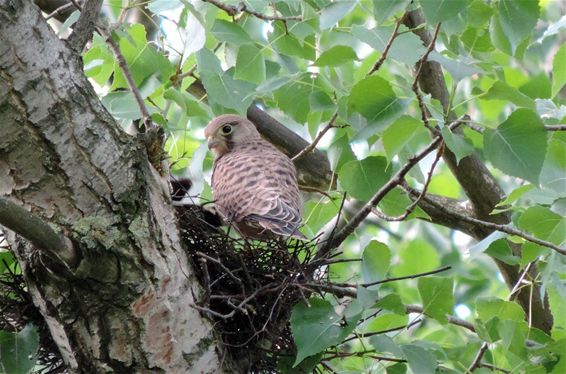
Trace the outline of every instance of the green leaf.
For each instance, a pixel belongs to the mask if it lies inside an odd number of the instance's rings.
[[[161,80],[166,80],[173,73],[175,68],[163,53],[159,53],[152,43],[148,43],[144,26],[140,24],[134,24],[126,30],[126,33],[122,32],[119,41],[119,47],[122,54],[127,63],[129,72],[136,83],[140,85],[149,77],[153,75],[159,75]],[[111,89],[122,88],[130,89],[121,69],[116,64],[114,71],[114,78]]]
[[[419,0],[422,9],[428,22],[431,24],[435,24],[453,18],[466,8],[468,4],[468,0]]]
[[[546,132],[540,119],[537,114],[528,109],[517,109],[495,130],[486,130],[484,137],[484,144],[486,157],[492,162],[495,167],[510,175],[523,178],[533,183],[538,185],[541,171],[545,156],[547,144]]]
[[[386,335],[375,335],[369,338],[371,345],[375,348],[377,352],[387,352],[393,354],[394,357],[403,359],[404,355],[400,347],[396,345],[392,338]]]
[[[102,103],[113,116],[122,119],[136,120],[142,117],[139,106],[134,96],[131,92],[127,91],[119,91],[117,92],[112,92],[107,95],[102,99]]]
[[[377,241],[373,240],[365,247],[362,257],[362,262],[361,266],[362,278],[364,283],[371,283],[385,279],[390,265],[391,257],[391,252],[387,245]]]
[[[555,97],[562,88],[566,83],[566,42],[560,48],[554,57],[553,61],[552,88],[552,97]]]
[[[28,324],[24,329],[17,333],[11,333],[0,330],[0,371],[5,373],[16,374],[26,374],[35,366],[39,345],[39,335],[34,325]]]
[[[562,132],[555,132],[552,136],[548,144],[548,149],[540,177],[541,184],[547,189],[554,190],[562,197],[566,197],[566,133]]]
[[[343,319],[334,311],[334,307],[327,301],[319,298],[309,298],[310,307],[303,302],[294,306],[291,317],[291,328],[294,339],[297,346],[297,356],[294,365],[295,366],[308,357],[318,353],[329,347],[339,343],[352,332],[356,325],[359,314],[349,320]]]
[[[443,139],[448,147],[454,154],[456,158],[457,164],[462,159],[474,153],[474,148],[470,141],[468,141],[462,134],[454,133],[447,127],[445,126],[441,128],[441,131]]]
[[[548,208],[536,205],[526,210],[519,219],[518,225],[520,229],[527,231],[531,233],[538,238],[546,240],[558,245],[560,245],[566,241],[566,218],[563,217],[553,212]]]
[[[341,170],[342,166],[347,162],[357,160],[350,146],[349,140],[347,135],[343,135],[343,136],[339,138],[333,143],[331,145],[328,150],[328,156],[332,170]]]
[[[310,96],[313,92],[316,81],[308,74],[303,74],[300,79],[289,82],[274,92],[273,95],[278,107],[288,115],[292,117],[296,121],[300,123],[305,123],[310,112]]]
[[[453,311],[454,306],[453,287],[453,279],[442,277],[435,277],[431,276],[418,279],[418,288],[422,301],[424,310],[424,314],[429,316],[439,321],[440,323],[445,324],[448,322],[446,315],[451,314]]]
[[[542,99],[547,99],[551,98],[551,85],[550,81],[548,77],[545,73],[541,73],[529,79],[526,83],[519,87],[519,91],[533,99],[541,98]]]
[[[404,10],[411,1],[412,0],[373,0],[374,16],[378,24],[381,25],[383,22],[402,10]]]
[[[2,249],[0,249],[0,275],[10,268],[15,262],[16,261],[14,256],[10,251],[6,251]]]
[[[224,42],[231,43],[237,45],[241,45],[247,43],[251,43],[252,41],[251,37],[248,34],[241,26],[235,23],[231,22],[225,20],[217,19],[212,27],[210,31],[219,41]]]
[[[375,332],[382,331],[405,326],[409,319],[406,313],[403,315],[395,313],[388,313],[379,315],[370,322],[367,326],[366,331],[371,332]]]
[[[401,188],[397,187],[392,190],[380,201],[378,205],[381,209],[383,213],[389,216],[398,216],[404,214],[407,208],[411,205],[412,201],[407,195]],[[407,220],[415,218],[431,218],[421,208],[417,206],[413,211],[413,212],[408,215]]]
[[[490,100],[496,99],[509,101],[520,107],[523,107],[531,109],[535,109],[535,102],[529,97],[523,94],[517,89],[508,85],[502,81],[496,81],[485,94],[480,96],[481,99]]]
[[[350,196],[363,201],[369,201],[373,195],[377,192],[379,188],[385,184],[391,175],[391,169],[387,169],[387,163],[384,157],[370,156],[361,161],[356,160],[348,162],[341,167],[339,174],[339,180],[341,185]]]
[[[361,114],[370,121],[385,120],[400,115],[404,108],[391,86],[386,80],[378,76],[374,75],[366,78],[354,85],[348,99],[348,108],[350,113],[357,112]]]
[[[349,46],[337,45],[323,52],[318,59],[314,63],[315,66],[338,66],[347,62],[358,60],[357,56],[353,49]]]
[[[511,47],[512,54],[515,54],[518,47],[531,33],[535,26],[539,15],[539,10],[538,0],[500,0],[497,5],[499,13],[498,19],[502,30],[508,39]]]
[[[261,50],[253,44],[246,44],[239,47],[237,57],[235,72],[235,78],[259,84],[266,80],[266,69],[264,57]]]
[[[485,26],[489,21],[494,12],[493,8],[483,0],[474,0],[469,6],[467,10],[467,19],[469,24],[473,27],[479,28]]]
[[[519,305],[513,302],[503,300],[492,297],[488,297],[486,298],[478,298],[476,301],[476,311],[481,321],[486,322],[495,317],[504,320],[523,321],[525,316],[524,312]]]
[[[380,299],[375,303],[375,307],[380,308],[391,311],[396,314],[401,315],[406,315],[406,310],[405,306],[402,301],[400,296],[396,294],[389,294]]]
[[[411,66],[415,64],[425,52],[426,48],[418,37],[412,33],[403,33],[397,37],[391,46],[388,55],[389,58],[399,61]],[[352,26],[352,35],[370,46],[377,51],[383,51],[385,48],[394,30],[394,26],[387,26],[369,29],[359,25]]]
[[[506,352],[510,352],[526,360],[527,358],[527,347],[525,343],[528,339],[529,331],[528,327],[525,321],[507,320],[502,320],[498,327],[498,332],[502,340],[502,347]]]
[[[427,132],[422,122],[413,117],[403,115],[397,119],[394,123],[385,130],[382,137],[383,146],[390,162],[395,156],[399,155],[406,145],[413,139]]]
[[[401,347],[404,354],[413,373],[435,373],[438,365],[434,356],[430,351],[428,351],[421,347],[416,345],[406,345]]]
[[[485,253],[492,257],[497,259],[507,264],[512,265],[518,265],[520,262],[520,258],[514,255],[512,251],[508,241],[504,239],[499,239],[490,244]]]
[[[351,0],[349,1],[339,1],[331,3],[331,4],[323,9],[320,15],[320,29],[323,30],[330,28],[333,26],[343,18],[351,11],[352,11],[357,4],[357,1]]]
[[[282,22],[273,23],[274,31],[268,35],[268,40],[279,53],[289,56],[293,56],[312,61],[315,61],[316,53],[314,46],[314,39],[311,37],[306,38],[304,42],[302,43],[294,36],[288,32]]]
[[[440,265],[440,261],[437,252],[430,244],[423,240],[420,239],[406,242],[399,250],[400,262],[392,267],[391,271],[393,276],[398,277],[412,275],[437,269]],[[418,262],[414,260],[418,258]]]

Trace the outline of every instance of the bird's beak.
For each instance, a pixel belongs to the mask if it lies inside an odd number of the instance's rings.
[[[212,136],[211,136],[207,138],[208,140],[208,148],[211,150],[219,144],[219,141]]]

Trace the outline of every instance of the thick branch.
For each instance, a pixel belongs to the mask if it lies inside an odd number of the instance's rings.
[[[17,233],[32,243],[35,247],[44,251],[55,260],[62,260],[68,267],[73,268],[77,262],[77,256],[74,249],[69,241],[62,235],[58,233],[48,224],[40,218],[13,202],[0,196],[0,225],[1,225]]]
[[[290,157],[298,154],[305,148],[309,146],[308,142],[275,119],[267,113],[256,106],[252,104],[247,111],[247,116],[256,126],[261,134],[271,142],[279,147]],[[295,162],[298,170],[299,184],[325,189],[329,188],[332,182],[332,172],[326,155],[315,148],[313,151],[306,154]]]
[[[448,149],[444,153],[443,158],[463,189],[469,199],[471,207],[474,212],[474,217],[480,220],[493,222],[504,225],[510,223],[510,216],[506,213],[490,215],[494,208],[504,197],[504,193],[494,177],[479,157],[475,154],[466,157],[458,162],[454,154]],[[427,61],[422,66],[422,72],[419,76],[419,84],[422,90],[441,102],[445,112],[445,117],[449,120],[453,120],[455,116],[450,107],[450,98],[441,67],[437,62]],[[537,286],[531,295],[529,290],[521,290],[518,299],[526,313],[532,312],[537,318],[533,325],[549,333],[552,326],[552,316],[544,301],[540,300],[540,293]],[[421,10],[417,9],[409,13],[405,20],[405,25],[412,29],[420,37],[424,44],[429,45],[432,38],[426,28],[418,27],[426,22]],[[495,260],[510,288],[514,284],[513,280],[518,278],[519,267],[508,265],[496,259]],[[482,236],[475,236],[479,241],[491,233],[494,229],[485,229]],[[519,254],[518,246],[511,244],[512,248]],[[536,267],[531,270],[536,273]]]
[[[73,28],[73,32],[68,39],[69,46],[76,52],[81,53],[89,40],[92,38],[92,34],[95,29],[103,0],[87,0],[83,6],[78,20]]]

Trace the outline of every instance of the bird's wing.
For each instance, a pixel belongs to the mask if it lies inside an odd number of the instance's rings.
[[[246,220],[255,221],[261,226],[280,236],[300,236],[297,230],[301,223],[301,199],[296,180],[295,170],[291,160],[270,145],[253,149],[244,149],[228,154],[217,161],[213,174],[213,186],[216,202],[221,212],[227,220],[233,219],[237,221]]]

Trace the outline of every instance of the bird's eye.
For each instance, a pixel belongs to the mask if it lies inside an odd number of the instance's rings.
[[[229,135],[232,131],[232,126],[228,125],[226,125],[222,127],[221,131],[223,135]]]

